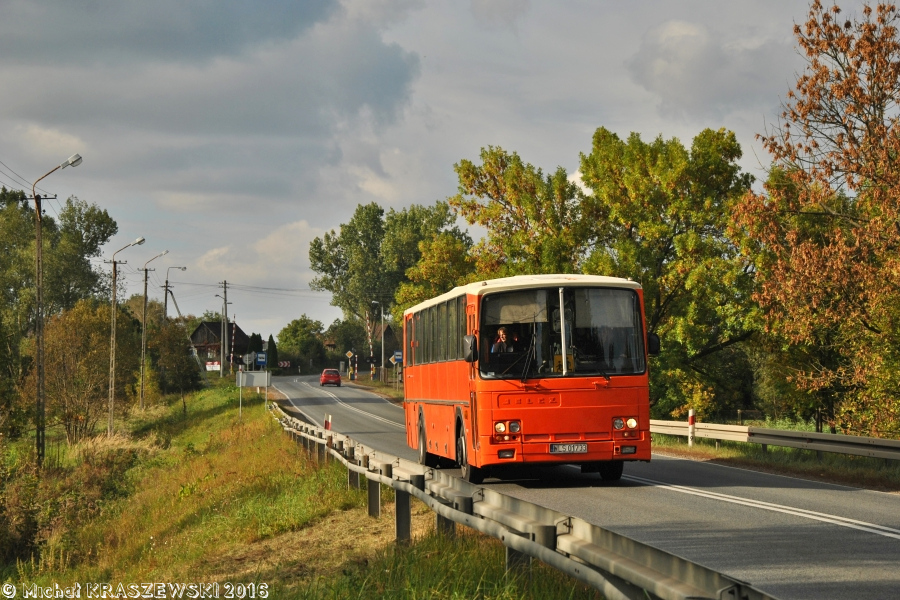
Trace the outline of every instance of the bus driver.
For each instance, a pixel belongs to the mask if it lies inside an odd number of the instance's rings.
[[[497,332],[498,336],[498,341],[491,347],[491,353],[514,352],[512,341],[507,339],[507,331],[505,327],[500,327]]]

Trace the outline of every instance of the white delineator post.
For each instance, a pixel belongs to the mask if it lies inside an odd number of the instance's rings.
[[[694,409],[689,409],[688,428],[688,441],[689,447],[693,447],[695,432],[695,416]]]
[[[324,425],[325,430],[331,430],[331,424],[332,416],[327,414],[325,418]]]

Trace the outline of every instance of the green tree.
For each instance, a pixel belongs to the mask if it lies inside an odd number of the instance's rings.
[[[279,351],[283,357],[295,360],[297,365],[302,368],[308,368],[312,365],[321,366],[325,359],[326,353],[323,341],[323,325],[320,321],[314,320],[303,314],[300,318],[292,321],[281,330],[277,336],[278,340]]]
[[[401,211],[391,210],[386,214],[378,204],[359,205],[348,223],[341,225],[339,233],[332,231],[313,241],[310,246],[311,268],[319,275],[309,284],[313,289],[329,291],[333,294],[332,304],[342,309],[345,318],[355,318],[364,323],[367,314],[371,317],[373,300],[383,303],[386,314],[390,314],[392,303],[400,283],[406,280],[406,271],[418,263],[422,252],[418,243],[446,232],[465,240],[466,235],[453,224],[454,216],[446,203],[437,202],[432,208],[414,205]]]
[[[509,153],[498,147],[489,146],[481,151],[481,166],[465,159],[454,165],[459,181],[459,193],[447,201],[470,224],[477,224],[487,229],[487,236],[471,250],[478,273],[486,277],[539,273],[565,273],[578,272],[587,239],[585,225],[592,216],[583,211],[580,192],[562,167],[545,176],[542,170],[524,162],[515,152]]]
[[[272,334],[270,334],[268,339],[267,346],[266,365],[268,369],[273,369],[278,367],[279,358],[277,345]]]
[[[45,271],[44,282],[46,315],[70,308],[79,300],[93,296],[106,294],[108,289],[105,285],[106,276],[94,269],[90,259],[100,257],[102,247],[118,232],[117,224],[106,211],[73,196],[68,198],[59,216],[59,230],[52,238],[53,248],[44,259]]]
[[[396,294],[392,317],[393,322],[401,324],[404,310],[421,302],[451,290],[456,286],[468,283],[476,274],[475,258],[471,255],[472,243],[470,239],[462,238],[449,233],[441,233],[433,238],[419,242],[421,257],[418,263],[407,270],[407,281],[401,283]]]
[[[329,357],[332,360],[344,360],[347,351],[352,351],[356,353],[361,353],[364,348],[367,350],[366,332],[364,327],[359,321],[350,319],[345,320],[337,319],[328,327],[325,333],[326,339],[333,341],[335,345],[335,353]]]
[[[592,194],[585,199],[585,213],[606,215],[593,223],[595,229],[587,237],[597,240],[583,267],[586,273],[630,277],[643,285],[649,331],[659,333],[665,349],[652,373],[652,397],[657,415],[678,414],[690,406],[705,415],[750,404],[752,375],[749,359],[741,347],[759,327],[751,297],[754,287],[753,269],[727,235],[737,202],[750,187],[752,176],[742,173],[737,163],[742,154],[733,132],[705,130],[696,136],[688,150],[677,139],[665,140],[659,137],[647,144],[634,132],[625,141],[603,127],[594,134],[592,153],[580,156],[582,177]]]
[[[0,371],[0,413],[4,414],[0,424],[7,434],[17,434],[23,424],[22,404],[16,400],[16,389],[21,387],[32,365],[33,339],[35,320],[35,214],[24,193],[0,188],[0,263]],[[72,307],[80,300],[103,293],[105,276],[93,268],[90,259],[99,256],[100,248],[116,233],[117,227],[107,212],[71,196],[60,213],[59,223],[46,214],[42,221],[44,280],[44,309],[47,316]]]

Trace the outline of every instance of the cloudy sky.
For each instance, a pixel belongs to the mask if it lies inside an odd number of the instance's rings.
[[[44,0],[0,0],[0,186],[22,189],[76,151],[84,156],[83,165],[52,174],[39,187],[63,200],[71,194],[107,209],[119,225],[119,233],[105,249],[103,259],[141,235],[148,241],[117,255],[128,263],[120,272],[130,294],[142,292],[142,264],[167,248],[171,253],[150,263],[150,296],[160,299],[167,272],[182,313],[221,309],[219,281],[229,281],[229,311],[245,331],[276,335],[286,323],[304,313],[327,325],[340,316],[328,294],[309,292],[308,242],[348,220],[359,203],[376,202],[387,209],[434,202],[457,193],[452,165],[463,158],[476,159],[482,146],[498,145],[546,171],[562,166],[575,173],[580,152],[589,152],[592,133],[601,125],[624,136],[635,130],[648,140],[659,135],[688,143],[704,127],[735,130],[744,150],[743,168],[761,177],[768,158],[753,138],[777,118],[781,101],[803,67],[791,31],[808,14],[807,0],[655,0],[637,1],[464,0],[452,1],[388,0],[155,0],[151,2]],[[49,213],[55,216],[60,204],[50,202]]]

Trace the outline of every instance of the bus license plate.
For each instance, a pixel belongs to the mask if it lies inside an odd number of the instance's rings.
[[[550,446],[550,454],[576,453],[585,453],[588,451],[586,443],[552,443]]]

